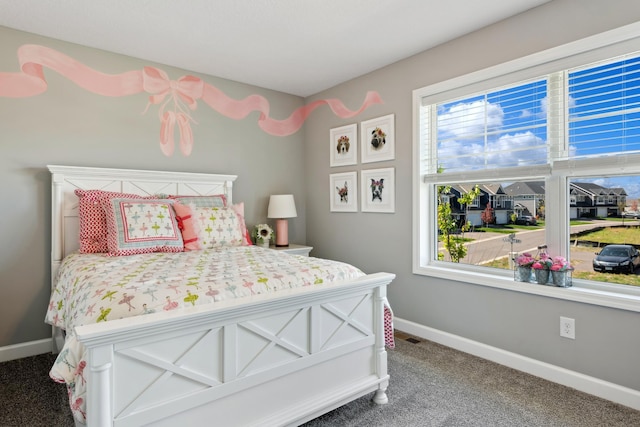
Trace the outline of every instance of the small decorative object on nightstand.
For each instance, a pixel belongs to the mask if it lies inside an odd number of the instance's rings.
[[[304,245],[290,244],[285,247],[274,246],[274,245],[270,246],[270,249],[281,251],[291,254],[297,255],[308,256],[313,247],[308,246]]]
[[[273,236],[273,231],[268,224],[257,224],[254,229],[252,236],[255,240],[256,245],[268,248],[271,240]]]

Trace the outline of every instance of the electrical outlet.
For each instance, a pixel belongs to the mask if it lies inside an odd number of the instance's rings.
[[[575,339],[575,320],[572,318],[560,317],[560,336],[571,339]]]

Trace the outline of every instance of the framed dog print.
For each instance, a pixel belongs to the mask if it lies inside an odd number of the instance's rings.
[[[360,128],[361,134],[361,163],[367,163],[389,160],[393,160],[395,157],[394,113],[386,116],[381,117],[361,122]]]
[[[361,170],[361,208],[363,212],[395,213],[395,173],[394,168],[383,168],[379,169]]]
[[[357,164],[357,124],[352,124],[330,130],[330,167],[353,165]]]
[[[358,189],[357,186],[357,172],[348,172],[344,173],[330,174],[330,212],[357,212]]]

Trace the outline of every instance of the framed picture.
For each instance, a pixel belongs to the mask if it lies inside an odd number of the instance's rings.
[[[330,212],[357,212],[358,195],[357,180],[357,172],[352,172],[330,174]]]
[[[380,169],[361,170],[361,208],[363,212],[395,213],[395,173],[394,168],[382,168]]]
[[[336,128],[330,130],[330,142],[329,146],[330,152],[330,167],[353,165],[357,164],[357,123]]]
[[[390,160],[395,159],[395,150],[394,113],[386,116],[381,117],[361,122],[360,128],[361,134],[361,162],[366,163]]]

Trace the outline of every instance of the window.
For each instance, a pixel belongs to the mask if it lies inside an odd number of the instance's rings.
[[[600,48],[595,63],[592,48],[584,46],[582,52],[567,48],[565,58],[559,48],[554,59],[528,58],[488,70],[414,91],[416,185],[414,201],[417,205],[415,222],[418,230],[414,244],[414,272],[488,285],[506,286],[512,275],[514,252],[536,252],[538,246],[546,245],[548,253],[569,258],[574,264],[574,288],[589,288],[640,295],[640,263],[635,275],[620,277],[594,271],[591,264],[599,245],[594,241],[618,243],[613,237],[592,234],[601,229],[627,231],[621,239],[640,243],[640,220],[623,213],[636,210],[640,196],[640,51],[610,57]],[[631,45],[621,32],[620,44],[610,49],[616,52]]]

